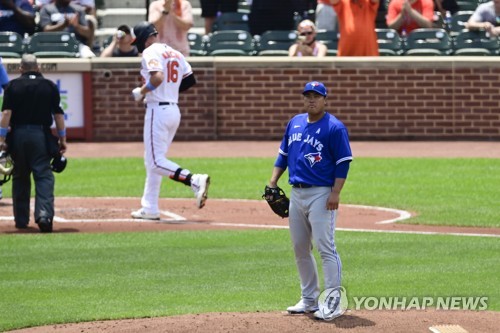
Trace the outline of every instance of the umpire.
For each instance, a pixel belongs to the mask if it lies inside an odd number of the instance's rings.
[[[2,117],[0,123],[0,143],[2,151],[7,149],[12,157],[14,164],[12,191],[14,216],[16,228],[23,229],[28,227],[30,212],[31,172],[34,179],[36,192],[34,218],[41,232],[52,232],[52,224],[54,213],[54,178],[51,168],[51,160],[58,152],[62,154],[66,151],[66,135],[64,117],[64,113],[60,106],[60,96],[57,86],[51,81],[44,78],[39,69],[36,57],[30,54],[26,54],[22,57],[20,69],[22,75],[8,84],[5,90],[2,109]],[[54,143],[50,127],[53,122],[54,118],[59,137],[58,143]],[[10,131],[6,145],[6,140],[9,124]],[[48,152],[52,145],[52,152]]]

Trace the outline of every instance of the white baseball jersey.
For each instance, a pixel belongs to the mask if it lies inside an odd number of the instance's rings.
[[[179,93],[179,87],[183,78],[192,74],[192,68],[181,53],[166,44],[158,43],[154,43],[143,51],[142,58],[142,62],[141,75],[147,83],[150,78],[150,72],[162,71],[164,75],[164,81],[154,90],[146,94],[145,103],[156,102],[165,102],[178,103]]]

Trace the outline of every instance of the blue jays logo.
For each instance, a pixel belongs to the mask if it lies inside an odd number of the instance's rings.
[[[310,153],[304,156],[309,162],[312,168],[318,161],[319,163],[322,159],[321,152],[317,152],[313,153]]]

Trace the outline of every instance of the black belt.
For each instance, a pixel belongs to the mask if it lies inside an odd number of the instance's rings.
[[[146,103],[145,106],[147,109],[148,104],[158,104],[159,106],[174,105],[178,103],[168,102],[149,102],[151,103]]]
[[[314,185],[307,184],[303,183],[295,183],[297,184],[292,184],[292,187],[297,188],[310,188],[314,186]]]

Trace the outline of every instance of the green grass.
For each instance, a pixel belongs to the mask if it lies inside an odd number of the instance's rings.
[[[297,301],[301,293],[288,232],[284,230],[235,231],[163,232],[103,234],[42,234],[0,235],[0,331],[24,327],[69,322],[224,311],[278,311]],[[500,291],[498,287],[500,242],[498,238],[441,236],[346,232],[337,232],[337,242],[343,265],[343,282],[353,306],[352,297],[387,296],[410,297],[487,296],[490,310],[500,311]],[[500,159],[395,159],[359,158],[354,161],[342,195],[342,202],[404,209],[419,213],[410,223],[495,227],[500,227]],[[144,175],[143,161],[139,158],[116,159],[70,159],[66,172],[56,175],[56,196],[95,196],[140,197],[143,189]],[[213,159],[175,159],[179,164],[196,172],[208,172],[212,178],[210,198],[232,198],[259,199],[271,173],[273,159],[265,158]],[[184,185],[168,180],[162,186],[162,197],[192,197],[191,191]],[[10,195],[10,182],[3,188],[5,197]],[[289,193],[285,175],[280,184]]]
[[[348,202],[382,206],[407,210],[418,213],[417,217],[405,222],[422,224],[485,227],[500,227],[500,159],[441,159],[419,158],[396,159],[360,158],[353,162],[343,199]]]
[[[420,158],[397,159],[379,158],[358,158],[352,164],[348,179],[341,199],[343,203],[374,205],[407,210],[419,214],[405,223],[416,223],[420,224],[487,227],[500,227],[500,159],[442,159]],[[122,158],[118,159],[71,159],[65,172],[56,176],[56,196],[73,196],[94,197],[98,196],[141,197],[143,189],[145,174],[142,158]],[[274,159],[266,158],[205,158],[203,159],[175,159],[179,164],[196,172],[205,172],[211,174],[212,184],[210,191],[210,198],[219,198],[261,199],[263,189],[271,174]],[[182,184],[167,180],[163,183],[161,197],[192,197],[192,192]],[[290,189],[285,174],[279,183],[287,193]],[[10,196],[10,186],[4,186],[4,195]]]
[[[287,230],[261,231],[220,231],[90,234],[17,235],[0,236],[0,292],[0,330],[67,322],[139,317],[148,317],[190,313],[244,311],[278,311],[297,301],[300,296],[298,277]],[[490,310],[500,310],[500,292],[498,288],[500,241],[492,238],[337,232],[337,241],[344,268],[343,284],[348,291],[351,306],[353,296],[417,296],[421,297],[456,296],[488,296]]]

